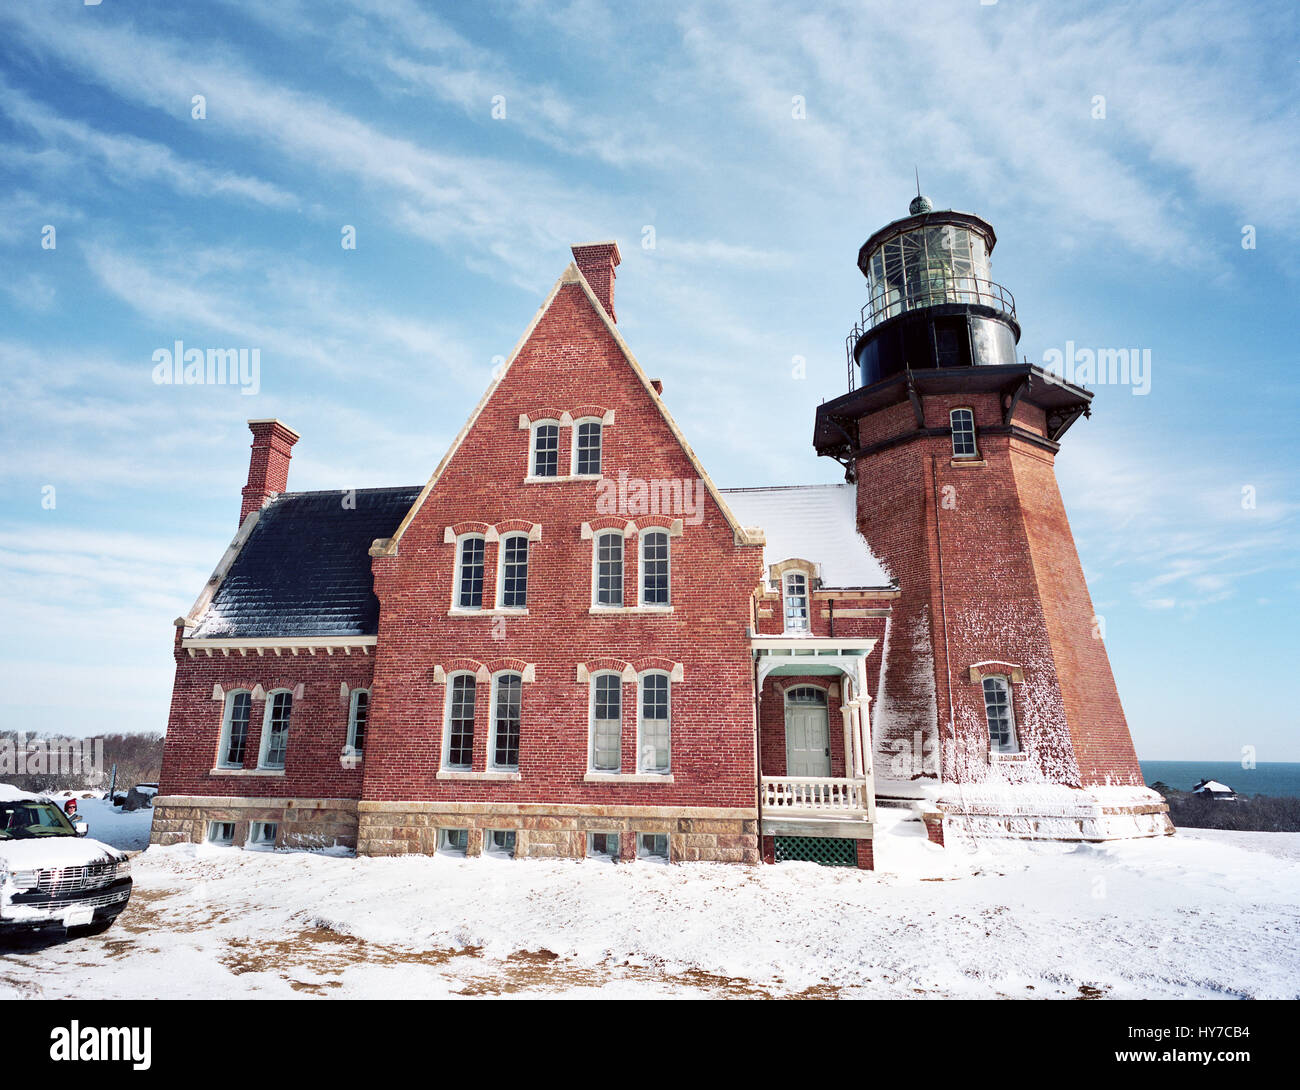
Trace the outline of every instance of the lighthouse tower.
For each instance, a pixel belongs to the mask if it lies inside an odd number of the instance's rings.
[[[1094,394],[1015,357],[1021,328],[1011,292],[991,279],[994,227],[976,214],[935,209],[919,194],[904,217],[874,232],[857,254],[869,297],[847,343],[849,392],[818,407],[814,443],[819,454],[838,460],[857,487],[857,527],[891,572],[901,592],[891,622],[873,720],[878,795],[921,801],[945,830],[1071,839],[1160,834],[1171,829],[1162,799],[1145,788],[1103,640],[1105,623],[1094,610],[1056,481],[1053,463],[1066,432],[1089,409]]]

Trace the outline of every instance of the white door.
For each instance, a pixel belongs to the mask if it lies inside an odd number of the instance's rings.
[[[828,714],[826,705],[790,703],[786,709],[787,774],[792,777],[828,777],[830,773]]]

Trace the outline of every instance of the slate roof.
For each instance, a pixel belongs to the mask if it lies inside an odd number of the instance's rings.
[[[344,506],[344,491],[284,493],[262,510],[260,518],[190,636],[198,638],[229,638],[376,635],[379,607],[373,588],[369,547],[376,538],[391,537],[421,491],[422,485],[355,490],[355,510]]]
[[[820,565],[820,577],[824,587],[844,588],[889,587],[894,583],[883,564],[872,552],[865,538],[856,529],[856,488],[851,484],[729,489],[719,490],[742,525],[760,527],[765,531],[764,563],[769,566],[794,557]]]

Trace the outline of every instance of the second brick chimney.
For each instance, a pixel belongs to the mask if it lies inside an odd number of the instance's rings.
[[[240,526],[250,512],[261,509],[269,500],[287,489],[288,473],[292,447],[300,438],[299,434],[278,419],[256,419],[248,421],[248,426],[253,435],[248,481],[242,492]]]
[[[617,243],[610,241],[575,245],[571,248],[577,266],[611,319],[616,322],[614,299],[615,269],[622,262]]]

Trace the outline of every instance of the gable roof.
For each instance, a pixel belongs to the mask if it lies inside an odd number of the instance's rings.
[[[396,530],[386,539],[376,540],[371,551],[372,556],[397,556],[400,539],[468,435],[563,287],[570,284],[580,287],[594,311],[622,354],[634,375],[644,388],[730,526],[737,545],[762,545],[762,535],[741,524],[704,468],[605,309],[575,263],[571,261],[553,287],[507,358],[499,373],[490,384]]]
[[[374,594],[369,546],[376,537],[390,536],[421,490],[418,486],[282,494],[260,511],[244,543],[197,620],[191,638],[235,639],[265,637],[376,635],[380,604]],[[355,506],[345,506],[344,500],[355,496]]]
[[[848,484],[728,489],[722,490],[733,510],[746,524],[761,528],[766,536],[764,559],[766,567],[794,557],[818,564],[823,586],[839,588],[880,588],[892,586],[893,579],[856,527],[856,487]]]

